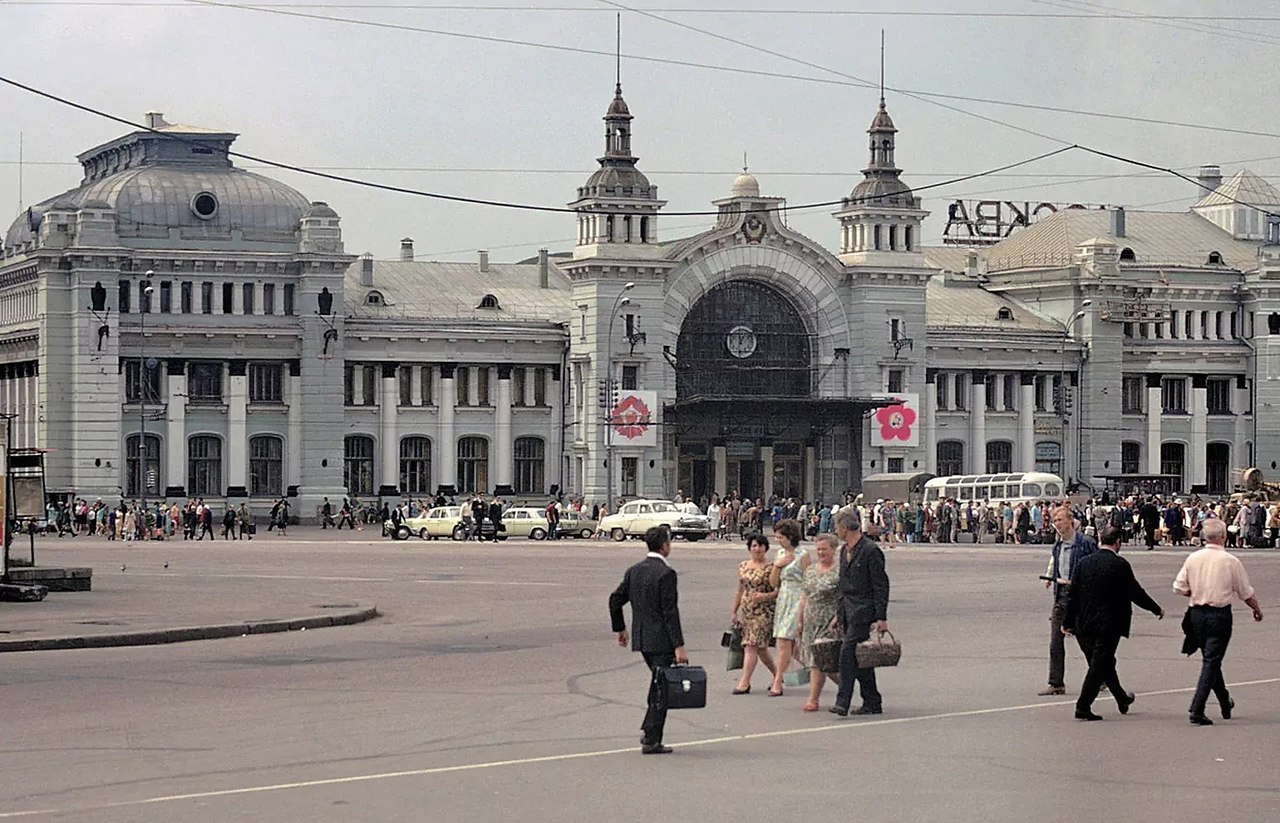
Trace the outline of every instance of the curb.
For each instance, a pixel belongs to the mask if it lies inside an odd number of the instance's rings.
[[[302,618],[249,621],[219,625],[163,629],[123,633],[39,638],[0,641],[0,653],[35,651],[136,646],[175,643],[350,625],[367,621],[381,616],[375,607]]]

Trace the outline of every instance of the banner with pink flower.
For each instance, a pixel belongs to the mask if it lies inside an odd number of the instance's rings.
[[[919,445],[919,429],[922,423],[919,412],[919,394],[894,394],[892,403],[878,409],[874,412],[870,421],[871,445],[875,447],[914,447]]]
[[[617,403],[608,413],[613,432],[613,444],[620,446],[657,446],[657,429],[656,422],[657,393],[652,391],[623,391]]]

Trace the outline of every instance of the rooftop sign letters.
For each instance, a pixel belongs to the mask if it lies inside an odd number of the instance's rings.
[[[1107,208],[1099,205],[1041,203],[991,200],[975,201],[956,200],[948,206],[948,218],[943,234],[943,245],[975,246],[992,245],[1007,237],[1014,231],[1062,209]]]

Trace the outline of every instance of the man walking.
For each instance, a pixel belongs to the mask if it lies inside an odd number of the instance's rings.
[[[1048,685],[1037,693],[1041,696],[1065,695],[1065,642],[1062,630],[1068,592],[1080,561],[1098,550],[1094,539],[1077,531],[1076,521],[1070,508],[1064,505],[1054,511],[1051,521],[1057,535],[1046,572],[1046,588],[1051,588],[1054,600],[1050,615],[1051,629],[1049,659]]]
[[[628,568],[621,583],[609,598],[609,610],[618,645],[626,649],[629,639],[632,650],[640,652],[650,671],[650,683],[647,701],[647,711],[642,724],[641,750],[643,754],[666,754],[673,750],[662,743],[667,712],[667,697],[658,670],[679,663],[688,663],[678,608],[677,575],[667,561],[671,548],[669,533],[663,526],[647,529],[644,537],[648,552],[645,559]],[[628,635],[623,609],[626,603],[631,603],[634,635]]]
[[[1189,710],[1191,725],[1205,726],[1214,724],[1204,713],[1209,693],[1212,689],[1219,702],[1223,720],[1230,720],[1235,704],[1226,687],[1222,671],[1223,659],[1232,634],[1232,599],[1237,596],[1251,608],[1254,621],[1261,622],[1263,615],[1242,563],[1224,549],[1225,525],[1219,518],[1205,520],[1202,528],[1206,546],[1188,556],[1173,583],[1174,592],[1190,598],[1190,604],[1182,623],[1186,637],[1182,651],[1188,655],[1199,649],[1202,653],[1202,667]]]
[[[841,649],[839,686],[835,703],[828,711],[841,717],[849,715],[855,681],[860,685],[862,705],[851,713],[858,715],[882,714],[882,697],[877,688],[874,668],[860,668],[857,663],[856,651],[857,643],[870,639],[872,627],[881,633],[887,631],[887,609],[889,597],[889,580],[886,573],[884,555],[878,544],[863,534],[857,517],[850,511],[842,509],[835,516],[835,530],[841,541],[837,612],[831,628],[842,630],[843,644]]]
[[[1101,549],[1079,562],[1073,582],[1068,588],[1062,631],[1074,635],[1089,664],[1075,708],[1075,719],[1090,721],[1103,719],[1090,709],[1104,683],[1116,699],[1121,715],[1127,713],[1136,695],[1123,689],[1118,678],[1115,655],[1121,638],[1129,636],[1133,605],[1138,605],[1163,619],[1164,611],[1145,591],[1136,579],[1128,562],[1119,556],[1124,531],[1110,525],[1104,527],[1100,536]]]

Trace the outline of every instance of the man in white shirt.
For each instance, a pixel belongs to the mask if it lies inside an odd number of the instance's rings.
[[[1223,719],[1230,720],[1235,704],[1226,687],[1222,671],[1222,662],[1232,634],[1232,600],[1238,597],[1251,607],[1255,622],[1263,619],[1253,588],[1239,559],[1224,550],[1226,526],[1219,518],[1204,520],[1201,533],[1207,545],[1189,555],[1173,582],[1173,591],[1190,598],[1190,606],[1182,622],[1186,637],[1182,651],[1189,655],[1197,649],[1202,651],[1202,668],[1189,711],[1191,724],[1199,726],[1214,725],[1204,712],[1210,690],[1218,698]]]

